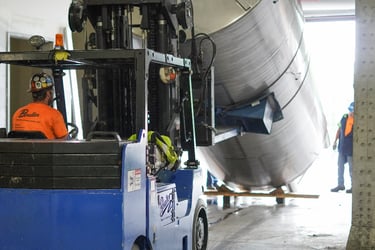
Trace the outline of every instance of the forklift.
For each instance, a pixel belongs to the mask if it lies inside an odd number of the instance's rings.
[[[41,68],[53,73],[56,96],[55,107],[61,112],[67,124],[73,127],[69,132],[71,140],[49,140],[38,138],[33,132],[17,133],[10,131],[0,138],[0,245],[2,249],[148,249],[164,249],[203,250],[207,248],[208,228],[206,205],[203,196],[203,176],[199,161],[196,157],[196,135],[192,78],[194,67],[190,58],[182,58],[179,53],[179,45],[186,37],[186,30],[193,30],[192,1],[157,0],[73,0],[69,9],[69,25],[72,32],[82,32],[90,22],[93,28],[82,50],[69,50],[64,48],[62,36],[57,36],[54,49],[47,51],[0,52],[0,63]],[[81,78],[82,102],[82,128],[75,125],[67,116],[63,77],[69,71],[76,71]],[[35,35],[31,41],[38,47],[43,39]],[[83,138],[76,138],[78,128],[83,130]],[[139,14],[139,19],[132,17]]]

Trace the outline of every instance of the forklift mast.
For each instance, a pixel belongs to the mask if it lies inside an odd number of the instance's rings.
[[[86,43],[93,49],[134,49],[133,39],[142,39],[143,47],[156,52],[177,56],[179,20],[180,19],[185,28],[189,28],[185,23],[193,23],[186,18],[191,18],[188,3],[177,4],[176,0],[160,1],[133,1],[123,0],[109,1],[87,0],[85,1],[73,1],[69,9],[69,24],[72,32],[79,32],[83,30],[86,22],[90,22],[95,31],[90,35],[91,39]],[[136,132],[135,118],[136,95],[135,91],[134,73],[137,69],[128,67],[119,69],[101,69],[96,71],[86,70],[84,76],[85,101],[84,128],[84,135],[93,130],[104,131],[117,131],[121,137],[128,137]],[[180,104],[178,100],[181,93],[177,93],[177,87],[180,83],[178,79],[163,83],[159,76],[161,72],[167,74],[175,72],[174,68],[151,64],[146,75],[147,81],[147,111],[148,129],[164,134],[173,135],[177,125],[175,120]],[[95,119],[91,113],[90,105],[94,105],[98,114]],[[138,29],[143,37],[133,37],[134,29]],[[138,23],[134,23],[133,16],[139,16]],[[177,72],[181,74],[186,72]]]

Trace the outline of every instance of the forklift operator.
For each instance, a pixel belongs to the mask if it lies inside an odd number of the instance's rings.
[[[32,92],[33,102],[26,105],[18,109],[14,114],[12,118],[12,131],[38,131],[44,134],[47,139],[68,139],[68,131],[62,115],[58,110],[51,107],[53,100],[53,78],[47,74],[42,72],[43,73],[34,74],[30,81],[30,86],[28,92]]]

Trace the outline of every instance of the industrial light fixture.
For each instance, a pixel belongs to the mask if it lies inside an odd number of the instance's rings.
[[[41,47],[45,44],[46,44],[45,38],[39,35],[34,35],[30,37],[29,40],[30,45],[34,47],[38,50],[40,50]]]

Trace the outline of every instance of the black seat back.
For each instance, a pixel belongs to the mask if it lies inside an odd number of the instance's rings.
[[[17,131],[13,130],[15,131],[10,131],[8,134],[8,138],[16,138],[33,139],[47,139],[47,137],[40,131]]]

